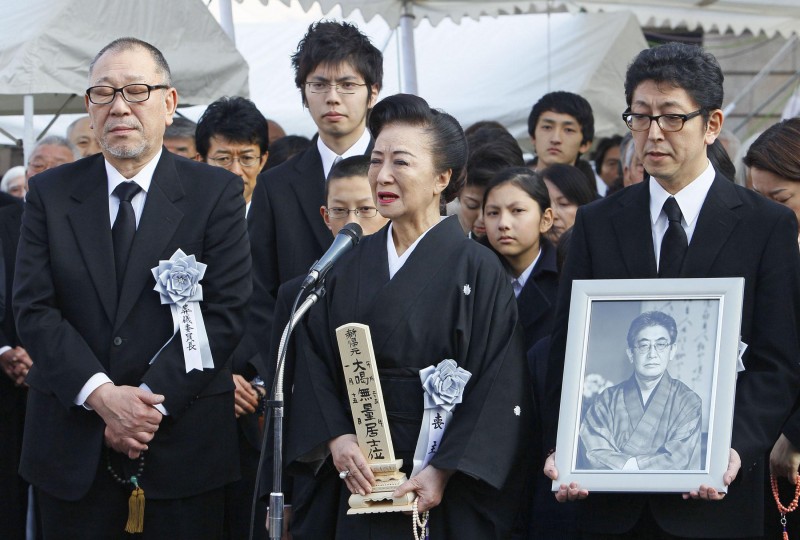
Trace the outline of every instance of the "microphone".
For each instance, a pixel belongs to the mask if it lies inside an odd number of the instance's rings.
[[[323,280],[326,274],[337,260],[354,246],[358,244],[362,235],[362,228],[356,223],[347,223],[340,231],[327,251],[311,268],[308,275],[302,284],[302,289],[306,289],[311,286]]]

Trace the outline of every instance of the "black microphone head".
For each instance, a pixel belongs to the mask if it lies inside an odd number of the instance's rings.
[[[339,231],[339,235],[343,233],[350,237],[354,246],[358,244],[363,233],[361,226],[357,223],[348,223]]]

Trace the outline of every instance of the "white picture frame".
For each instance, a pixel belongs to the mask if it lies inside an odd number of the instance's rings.
[[[731,439],[736,378],[741,369],[740,333],[744,278],[704,278],[696,279],[579,280],[573,281],[558,430],[556,464],[560,475],[553,488],[574,482],[593,492],[689,492],[704,484],[726,493],[722,478],[727,468]],[[663,319],[659,312],[674,320],[678,335],[659,342],[646,339],[641,327],[644,317]],[[660,389],[642,390],[647,369],[660,369],[670,377],[657,379]],[[666,369],[656,367],[659,361],[666,363]],[[650,364],[640,358],[653,356]]]

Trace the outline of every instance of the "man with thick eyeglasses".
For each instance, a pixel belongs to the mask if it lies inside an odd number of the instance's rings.
[[[237,175],[242,181],[247,215],[258,176],[268,157],[269,132],[267,120],[252,101],[241,96],[221,98],[210,104],[198,121],[194,139],[196,144],[199,159],[213,166],[224,168]],[[249,538],[251,507],[261,447],[261,432],[259,426],[259,405],[261,388],[257,382],[266,378],[266,364],[250,336],[245,336],[239,343],[231,358],[232,379],[235,386],[234,412],[237,419],[237,428],[241,479],[226,487],[225,525],[228,538]],[[256,523],[263,523],[266,517],[266,508],[259,504],[256,514]],[[253,540],[267,537],[263,527],[257,527],[254,532]]]
[[[627,336],[627,357],[634,369],[631,377],[619,384],[605,390],[596,397],[582,419],[580,430],[580,440],[585,450],[585,463],[579,464],[579,468],[626,470],[701,470],[701,455],[702,401],[699,396],[683,383],[671,377],[667,370],[676,353],[677,325],[672,317],[658,310],[640,314],[631,323]]]
[[[280,285],[306,271],[322,255],[331,243],[330,232],[319,218],[319,207],[325,205],[325,185],[334,163],[352,156],[370,154],[372,139],[366,127],[367,114],[376,101],[382,84],[383,68],[382,54],[354,24],[322,20],[311,25],[292,58],[295,80],[302,102],[319,130],[310,147],[279,166],[264,172],[260,177],[253,194],[252,208],[248,215],[248,227],[252,241],[254,291],[248,322],[248,334],[255,335],[261,346],[262,356],[273,358],[276,351],[268,351],[269,344],[258,336],[267,336],[271,333],[276,296]]]
[[[18,333],[34,361],[26,381],[30,385],[20,473],[36,488],[44,538],[124,538],[128,532],[142,532],[141,538],[218,538],[222,535],[224,486],[239,477],[232,385],[228,360],[243,330],[245,304],[251,293],[250,256],[240,179],[226,170],[172,155],[162,146],[165,127],[171,123],[178,99],[166,60],[158,49],[136,38],[121,38],[104,47],[91,62],[85,103],[102,152],[32,177],[24,213],[15,275],[14,304]],[[200,295],[193,297],[202,315],[187,332],[205,330],[210,361],[194,369],[186,358],[190,347],[183,329],[177,336],[177,304],[171,305],[156,291],[153,271],[180,251],[206,266]],[[188,267],[175,263],[169,290],[188,301],[178,290],[186,283]]]
[[[578,499],[579,526],[583,539],[622,538],[760,538],[763,534],[763,502],[765,498],[765,458],[788,415],[800,387],[800,346],[796,321],[800,320],[800,253],[796,250],[797,223],[793,212],[736,185],[711,166],[706,151],[722,130],[723,74],[715,58],[698,47],[674,42],[640,52],[629,67],[624,85],[628,109],[623,116],[632,133],[635,153],[651,178],[578,211],[562,279],[549,364],[545,437],[548,450],[554,447],[564,362],[576,360],[564,357],[572,280],[578,279],[743,277],[745,282],[740,339],[746,346],[735,388],[734,418],[727,470],[719,481],[727,487],[724,493],[704,484],[682,495],[662,494],[590,493],[576,484],[561,484],[555,496],[561,501]],[[552,454],[545,465],[546,474],[557,481],[558,474]],[[720,361],[737,362],[736,357]]]

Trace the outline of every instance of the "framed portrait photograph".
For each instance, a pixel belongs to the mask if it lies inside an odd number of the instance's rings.
[[[727,468],[731,439],[736,378],[742,367],[740,333],[744,278],[708,278],[704,279],[577,280],[573,283],[558,430],[556,462],[560,478],[552,484],[555,492],[560,484],[576,482],[591,492],[689,492],[704,484],[724,493],[723,475]]]

